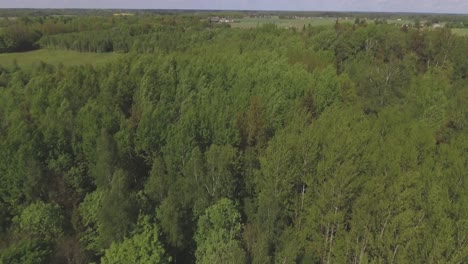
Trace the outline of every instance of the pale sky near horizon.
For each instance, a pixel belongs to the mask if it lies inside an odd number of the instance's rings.
[[[234,10],[293,10],[316,11],[364,11],[407,12],[424,12],[447,13],[468,13],[468,0],[359,0],[0,0],[0,8],[104,8],[127,9],[199,9]]]

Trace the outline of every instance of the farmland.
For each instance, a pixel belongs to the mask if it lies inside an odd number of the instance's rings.
[[[336,18],[323,18],[319,17],[313,18],[295,18],[289,19],[283,18],[279,18],[279,16],[270,16],[272,17],[258,18],[254,18],[246,17],[236,21],[235,23],[231,23],[231,28],[252,28],[266,24],[275,24],[282,28],[290,28],[292,27],[297,28],[301,28],[305,25],[318,26],[325,26],[332,25],[336,22]],[[345,21],[347,19],[342,19]]]
[[[261,26],[265,24],[274,24],[281,28],[301,28],[309,25],[313,27],[322,26],[329,26],[334,25],[337,21],[340,23],[355,23],[356,18],[371,24],[375,23],[377,21],[384,21],[389,24],[397,25],[401,26],[414,24],[416,22],[406,17],[386,19],[382,18],[367,18],[363,16],[355,17],[348,17],[344,16],[340,17],[296,17],[286,18],[278,16],[265,16],[251,17],[247,16],[243,18],[234,20],[235,22],[230,23],[232,28],[253,28]],[[461,34],[467,34],[462,30],[454,30],[454,33]],[[420,21],[423,24],[428,21]],[[445,22],[440,24],[444,26]]]

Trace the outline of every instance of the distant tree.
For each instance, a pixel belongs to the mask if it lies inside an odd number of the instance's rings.
[[[262,147],[265,143],[267,135],[266,118],[266,111],[264,106],[261,100],[258,96],[251,97],[248,109],[246,113],[238,118],[238,124],[240,129],[240,133],[244,138],[245,143],[250,146],[255,146]]]
[[[106,188],[110,186],[113,180],[113,176],[115,168],[114,167],[116,163],[114,142],[113,140],[105,129],[102,129],[100,136],[97,142],[96,151],[96,156],[95,165],[91,167],[91,173],[95,178],[95,183],[98,188]]]

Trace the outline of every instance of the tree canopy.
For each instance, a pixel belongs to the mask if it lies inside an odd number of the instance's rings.
[[[0,52],[39,48],[69,49],[84,52],[120,52],[125,54],[114,62],[100,65],[56,66],[39,63],[26,67],[0,65],[0,252],[0,263],[463,263],[468,262],[468,102],[468,38],[454,35],[446,28],[418,28],[358,20],[355,24],[339,21],[333,26],[305,26],[301,29],[282,28],[271,24],[246,29],[232,28],[211,21],[208,14],[143,14],[133,16],[53,16],[1,21],[9,30],[0,33]],[[13,39],[10,30],[16,29],[28,41]]]

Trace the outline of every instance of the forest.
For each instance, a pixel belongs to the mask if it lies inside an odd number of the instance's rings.
[[[123,54],[112,63],[68,66],[37,63],[27,68],[0,62],[0,264],[85,263],[460,263],[468,263],[468,38],[453,34],[448,27],[435,28],[372,22],[358,19],[329,26],[305,26],[301,28],[281,28],[273,23],[246,29],[231,28],[229,24],[212,23],[207,14],[158,14],[145,13],[130,16],[101,14],[71,16],[31,15],[0,19],[0,53],[44,49]]]

